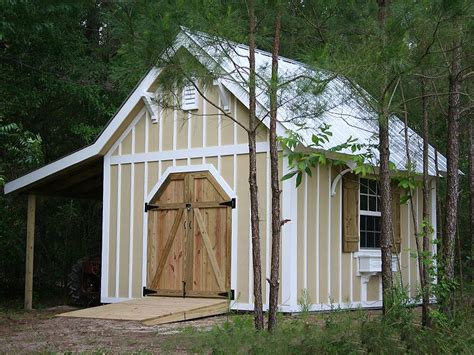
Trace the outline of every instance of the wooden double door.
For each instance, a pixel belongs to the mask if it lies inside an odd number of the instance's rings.
[[[147,207],[148,217],[148,255],[147,288],[154,291],[159,295],[195,297],[227,297],[230,290],[230,257],[231,235],[231,217],[232,201],[209,172],[205,172],[171,173]]]

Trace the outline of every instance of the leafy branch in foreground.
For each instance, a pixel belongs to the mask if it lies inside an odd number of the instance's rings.
[[[312,169],[319,165],[323,166],[330,164],[335,166],[351,164],[353,172],[364,176],[373,168],[367,163],[374,158],[373,150],[377,145],[359,143],[357,138],[350,137],[343,143],[328,148],[324,147],[330,142],[330,137],[332,137],[331,126],[326,123],[319,127],[317,132],[312,134],[311,140],[311,144],[307,145],[307,150],[297,152],[296,148],[304,141],[300,134],[296,131],[288,130],[285,137],[279,137],[278,140],[283,150],[287,152],[290,172],[283,176],[281,180],[286,180],[296,176],[296,186],[298,187],[301,183],[304,172],[311,177],[312,175]],[[351,154],[347,154],[348,150]],[[298,130],[304,129],[303,127]]]

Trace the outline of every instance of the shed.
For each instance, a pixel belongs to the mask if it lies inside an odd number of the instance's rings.
[[[248,88],[244,83],[248,75],[247,64],[248,47],[216,38],[183,29],[166,55],[172,57],[184,50],[195,58],[207,69],[219,73],[219,80],[199,89],[190,85],[178,94],[182,101],[179,108],[160,108],[153,99],[160,95],[157,87],[164,68],[152,68],[143,78],[93,144],[6,184],[5,193],[28,193],[28,253],[26,287],[26,304],[31,308],[35,195],[94,196],[103,201],[101,303],[112,303],[141,298],[148,294],[194,297],[231,298],[231,308],[237,310],[253,310],[253,295],[248,176],[248,149],[246,132],[239,126],[248,124]],[[283,312],[299,312],[302,296],[314,311],[339,308],[381,307],[381,260],[378,242],[380,213],[377,204],[377,184],[370,178],[360,178],[350,173],[350,169],[319,164],[297,189],[293,178],[282,182],[282,217],[290,221],[283,226],[279,304]],[[282,135],[304,123],[299,150],[311,143],[311,136],[323,124],[329,124],[333,133],[324,150],[354,137],[362,143],[372,143],[377,130],[377,116],[341,78],[327,81],[321,96],[304,89],[304,81],[293,80],[282,93],[277,134]],[[257,153],[263,280],[270,276],[271,225],[269,149],[267,124],[268,100],[264,87],[257,84],[258,116],[264,118],[258,134]],[[417,261],[410,256],[415,244],[409,206],[399,204],[401,192],[395,189],[393,210],[396,248],[394,267],[408,286],[412,297],[416,297],[418,282]],[[403,124],[396,116],[390,120],[391,159],[400,171],[405,169],[406,160]],[[330,78],[330,73],[316,70],[296,61],[281,57],[279,61],[279,76],[290,78],[307,77]],[[418,170],[422,168],[421,137],[409,129],[411,158]],[[256,51],[258,75],[269,76],[271,53]],[[430,221],[436,231],[435,184],[431,190]],[[421,222],[422,197],[419,189],[413,201]],[[288,159],[282,151],[280,165],[282,175],[289,171]],[[436,176],[434,162],[435,150],[430,146],[430,176]],[[265,308],[269,297],[268,283],[262,280]],[[446,159],[438,154],[439,171],[446,171]]]

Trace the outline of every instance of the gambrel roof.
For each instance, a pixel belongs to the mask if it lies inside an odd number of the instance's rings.
[[[312,135],[324,124],[330,125],[333,135],[323,148],[327,149],[344,142],[350,137],[357,139],[360,144],[377,143],[377,116],[374,110],[361,99],[360,91],[356,92],[344,79],[322,70],[317,70],[297,61],[279,57],[279,76],[282,82],[279,94],[278,125],[278,135],[284,135],[288,129],[299,132],[303,145],[310,145]],[[35,189],[52,182],[58,177],[73,173],[88,166],[100,164],[102,158],[115,140],[130,122],[130,112],[149,96],[155,82],[160,73],[160,68],[152,68],[139,83],[101,133],[91,145],[20,177],[6,184],[4,190],[6,194],[13,192],[23,192]],[[204,66],[216,76],[224,87],[241,101],[244,106],[248,107],[248,47],[243,45],[182,28],[173,46],[162,54],[168,57],[173,56],[179,48],[184,48],[200,61]],[[268,111],[269,105],[267,84],[271,69],[271,53],[256,50],[258,116],[268,126]],[[404,125],[398,117],[392,116],[390,124],[390,147],[391,159],[399,170],[404,170],[406,165]],[[422,138],[409,128],[409,144],[412,160],[418,172],[422,173]],[[435,150],[430,146],[429,172],[431,176],[436,174],[434,162]],[[446,172],[446,158],[438,153],[439,172]],[[151,110],[151,106],[145,102],[146,109]],[[351,154],[350,150],[341,152]],[[314,82],[320,83],[315,87]]]

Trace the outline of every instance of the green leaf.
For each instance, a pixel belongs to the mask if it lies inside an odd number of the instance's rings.
[[[301,184],[302,180],[302,173],[300,172],[299,171],[296,179],[296,187],[297,187]]]
[[[288,173],[282,177],[281,181],[282,179],[282,181],[290,179],[299,172],[295,171],[294,171],[289,173]]]

